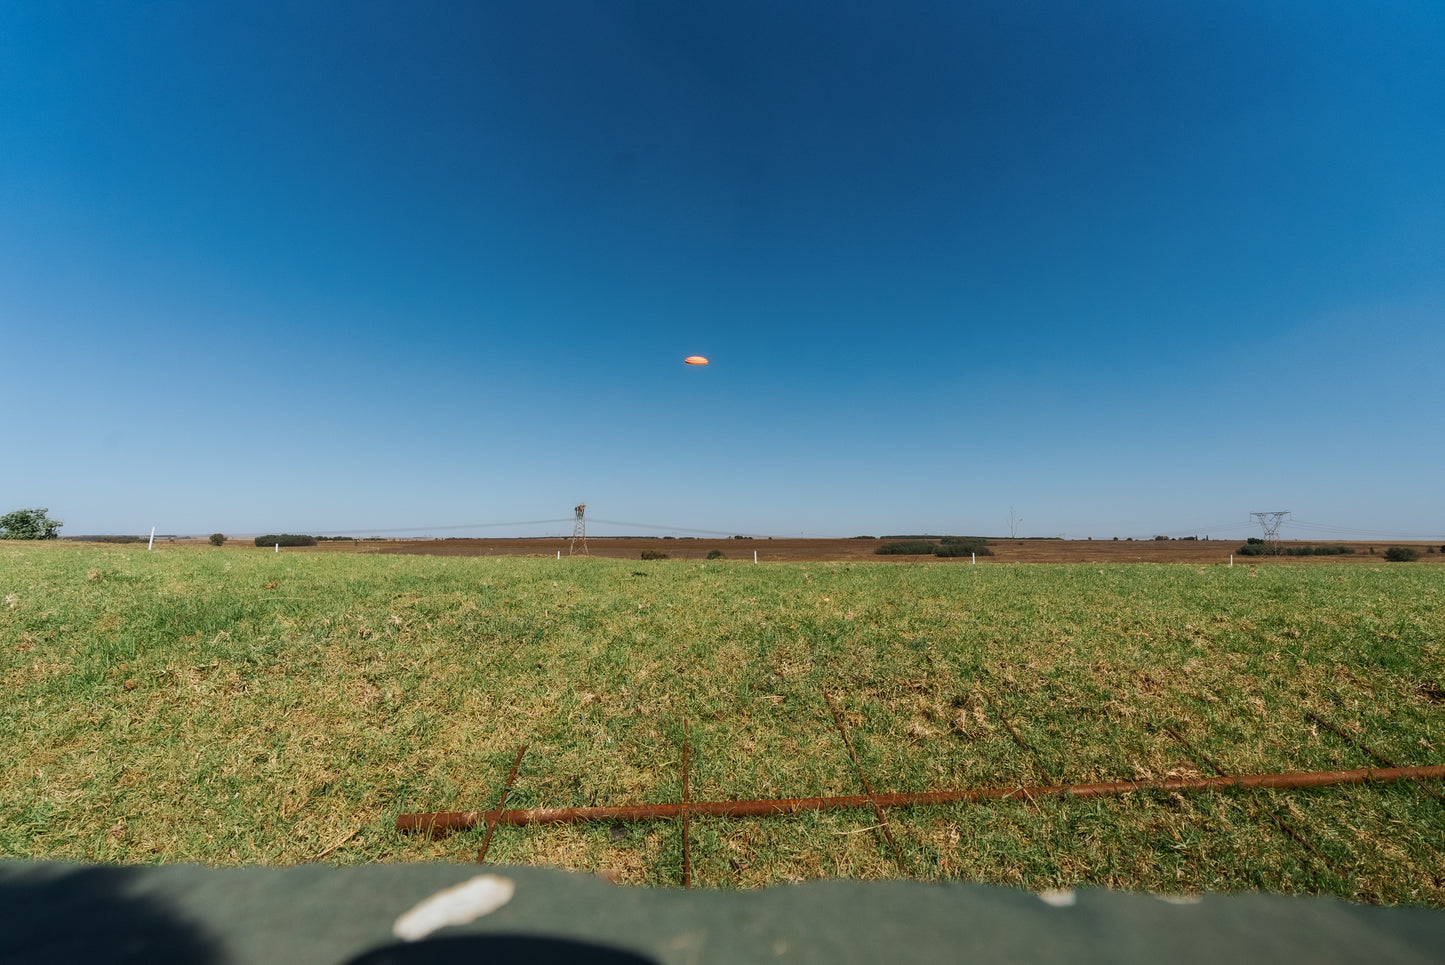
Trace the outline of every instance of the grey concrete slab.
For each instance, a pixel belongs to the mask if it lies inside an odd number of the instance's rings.
[[[1085,889],[1048,903],[1029,892],[983,885],[898,882],[819,882],[747,892],[623,888],[592,876],[545,869],[436,864],[273,868],[132,867],[0,862],[0,963],[91,962],[337,963],[510,962],[727,963],[976,962],[1189,963],[1309,962],[1438,963],[1445,961],[1445,911],[1357,906],[1334,899],[1265,895],[1205,896],[1195,904],[1178,904],[1149,896]],[[482,873],[502,874],[516,885],[512,900],[488,915],[407,945],[391,932],[396,918],[433,894]]]

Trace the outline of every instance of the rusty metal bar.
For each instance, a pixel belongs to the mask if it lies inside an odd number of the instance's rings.
[[[509,774],[505,783],[497,810],[500,811],[505,805],[506,799],[513,785],[516,774],[523,756],[527,749],[527,745],[522,745],[519,749]],[[476,860],[476,864],[483,864],[496,824],[496,820],[488,820],[487,825],[487,830]]]
[[[893,850],[900,870],[906,877],[908,873],[901,852],[892,835],[882,809],[878,804],[876,796],[857,758],[848,736],[841,717],[827,692],[820,687],[820,691],[833,717],[835,724],[863,785],[865,791],[878,819],[882,830]]]
[[[1038,752],[1022,739],[998,706],[988,691],[980,687],[979,691],[984,695],[997,716],[1003,724],[1014,741],[1033,757],[1040,772],[1048,781],[1053,782],[1055,779],[1043,762]]]
[[[1345,873],[1311,843],[1296,829],[1276,813],[1255,795],[1255,799],[1261,810],[1298,843],[1316,856],[1338,875],[1346,877]],[[1198,749],[1172,728],[1166,725],[1163,729],[1192,752],[1204,760],[1221,776],[1228,776],[1226,772],[1214,761]]]
[[[693,802],[687,805],[689,814],[731,818],[785,815],[815,810],[867,808],[875,803],[882,808],[941,805],[1027,797],[1093,798],[1147,791],[1209,792],[1237,788],[1292,789],[1409,780],[1445,780],[1445,765],[1425,766],[1167,779],[1056,786],[994,788],[849,796],[706,802]],[[542,808],[529,810],[449,812],[399,815],[395,823],[398,831],[434,830],[451,831],[467,829],[488,821],[509,826],[594,821],[630,821],[675,819],[683,812],[680,804],[566,808]]]
[[[688,782],[689,760],[688,729],[685,717],[683,723],[682,787],[682,833],[683,855],[683,880],[684,888],[690,888],[690,868],[688,823],[689,787]]]

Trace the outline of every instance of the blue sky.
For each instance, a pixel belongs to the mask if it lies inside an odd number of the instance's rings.
[[[1445,7],[1437,3],[667,3],[11,3],[0,6],[0,382],[11,442],[0,462],[0,510],[46,505],[71,533],[431,530],[447,536],[570,533],[570,523],[465,530],[440,527],[564,518],[584,499],[592,516],[659,528],[594,525],[591,531],[824,535],[1005,532],[1011,506],[1032,536],[1250,535],[1249,511],[1292,509],[1298,537],[1445,534],[1445,392]]]

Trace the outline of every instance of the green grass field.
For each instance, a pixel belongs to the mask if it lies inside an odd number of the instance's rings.
[[[833,694],[875,790],[903,791],[1212,774],[1208,765],[1162,730],[1168,724],[1232,774],[1360,767],[1374,762],[1304,714],[1317,713],[1401,765],[1445,763],[1445,573],[1411,564],[1286,566],[773,564],[333,555],[190,547],[160,549],[0,543],[0,856],[90,861],[267,864],[474,860],[481,830],[433,840],[393,830],[397,814],[492,807],[519,745],[528,744],[509,808],[680,801],[682,720],[688,720],[694,800],[862,793],[821,691]],[[1292,791],[999,802],[889,811],[908,876],[976,880],[1041,889],[1085,884],[1174,893],[1260,889],[1445,907],[1445,807],[1439,782]],[[761,819],[691,821],[694,884],[728,888],[826,877],[883,878],[901,874],[870,809]],[[497,829],[488,860],[609,871],[625,882],[670,885],[680,882],[680,827],[662,823]],[[1001,711],[1033,750],[1021,750],[1000,722]]]

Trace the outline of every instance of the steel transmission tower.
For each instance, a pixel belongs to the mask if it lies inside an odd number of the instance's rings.
[[[1263,529],[1265,542],[1273,547],[1277,543],[1280,525],[1284,518],[1289,515],[1291,511],[1271,511],[1267,512],[1251,512],[1251,516],[1259,522]]]
[[[579,538],[581,541],[584,556],[589,554],[586,541],[584,512],[586,503],[577,505],[574,509],[575,515],[574,529],[568,555],[574,555]]]

